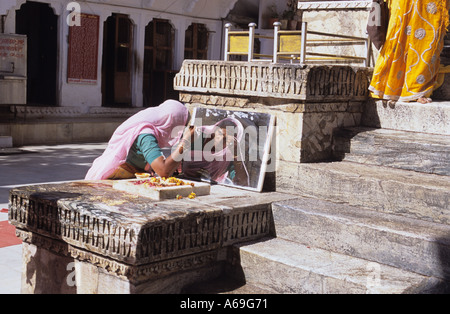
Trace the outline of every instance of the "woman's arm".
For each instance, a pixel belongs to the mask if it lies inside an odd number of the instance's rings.
[[[172,175],[175,171],[182,160],[183,154],[190,148],[192,140],[195,134],[194,127],[189,127],[185,132],[181,140],[177,145],[175,150],[171,154],[171,155],[166,158],[162,156],[155,159],[150,165],[154,172],[161,177],[168,177]]]

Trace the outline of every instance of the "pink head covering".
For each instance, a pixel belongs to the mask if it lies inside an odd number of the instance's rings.
[[[131,117],[119,126],[113,134],[103,154],[94,161],[92,166],[85,177],[86,180],[102,180],[107,178],[116,170],[118,166],[125,162],[128,152],[138,135],[143,134],[151,134],[155,136],[161,148],[173,145],[180,137],[188,118],[188,109],[181,103],[174,100],[167,100],[159,106],[146,109],[139,112]],[[179,132],[174,133],[179,127]]]

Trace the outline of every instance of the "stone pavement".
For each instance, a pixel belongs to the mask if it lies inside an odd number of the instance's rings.
[[[19,148],[0,150],[0,294],[15,294],[20,293],[22,260],[21,254],[22,246],[15,235],[14,227],[9,224],[7,214],[9,190],[18,186],[25,185],[79,180],[83,179],[93,160],[101,154],[106,147],[106,143],[94,143],[92,144],[72,144],[52,146],[27,146]]]

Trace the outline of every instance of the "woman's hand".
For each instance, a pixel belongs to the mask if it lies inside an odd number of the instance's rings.
[[[182,140],[185,140],[191,142],[195,140],[196,133],[195,130],[195,126],[189,126],[184,132],[182,138]]]
[[[161,177],[167,177],[171,176],[178,166],[182,159],[184,153],[190,149],[191,143],[195,137],[195,126],[190,126],[184,131],[183,135],[176,148],[171,154],[168,158],[160,157],[154,160],[151,165],[152,169]]]

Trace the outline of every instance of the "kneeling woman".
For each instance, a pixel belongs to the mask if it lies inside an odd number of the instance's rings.
[[[188,120],[188,110],[182,103],[172,100],[168,100],[159,106],[143,110],[132,116],[117,128],[111,138],[103,154],[94,161],[85,178],[87,180],[120,179],[127,179],[134,178],[136,172],[153,172],[162,177],[167,177],[173,174],[181,162],[183,152],[194,135],[194,129],[188,129],[184,134],[176,149],[172,150],[172,154],[166,158],[163,155],[161,149],[175,145],[183,131]]]

